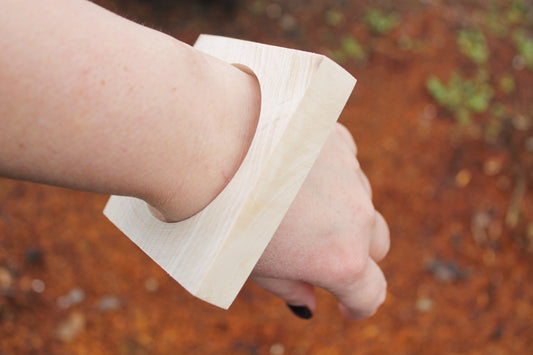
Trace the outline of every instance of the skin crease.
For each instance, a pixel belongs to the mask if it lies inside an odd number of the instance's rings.
[[[187,45],[161,33],[123,19],[87,1],[77,0],[42,0],[35,2],[5,0],[0,3],[0,118],[3,128],[0,132],[0,176],[102,193],[133,196],[145,200],[163,221],[179,221],[194,215],[217,196],[237,170],[251,142],[259,114],[260,94],[256,78],[228,64],[199,52]],[[373,314],[385,298],[386,282],[377,264],[385,255],[389,247],[389,232],[385,220],[372,206],[370,185],[356,158],[356,147],[349,131],[337,124],[295,200],[250,277],[260,286],[291,304],[315,308],[314,286],[324,288],[338,299],[341,311],[348,319],[359,319]]]

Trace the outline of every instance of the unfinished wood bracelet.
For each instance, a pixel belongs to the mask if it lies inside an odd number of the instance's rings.
[[[236,297],[282,220],[309,172],[351,93],[355,84],[355,78],[328,58],[321,55],[223,37],[200,35],[194,47],[201,51],[230,63],[246,66],[257,76],[261,91],[261,109],[256,132],[248,152],[238,171],[223,191],[203,210],[189,219],[176,223],[164,223],[153,216],[144,201],[132,197],[111,196],[103,212],[113,223],[188,291],[199,298],[218,306],[227,309]]]

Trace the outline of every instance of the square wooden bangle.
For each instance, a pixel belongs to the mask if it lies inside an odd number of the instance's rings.
[[[114,224],[188,291],[197,297],[215,305],[227,309],[238,294],[285,215],[309,172],[351,93],[356,81],[348,72],[323,55],[217,36],[201,35],[194,46],[199,50],[232,64],[247,68],[257,76],[261,91],[261,109],[256,132],[246,157],[235,175],[226,187],[205,209],[188,219],[177,223],[164,223],[153,216],[144,201],[132,197],[111,196],[103,212]]]

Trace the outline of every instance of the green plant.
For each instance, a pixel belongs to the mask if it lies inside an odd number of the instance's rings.
[[[418,39],[414,39],[409,36],[410,35],[402,34],[404,35],[400,36],[397,42],[398,46],[401,50],[408,51],[419,52],[423,52],[425,47],[424,43],[422,40]]]
[[[489,28],[496,26],[499,30],[507,32],[508,29],[514,25],[522,25],[527,19],[528,8],[524,0],[492,0],[488,2],[488,9],[485,13],[486,18],[485,20]]]
[[[526,17],[527,13],[527,8],[526,3],[520,0],[515,0],[511,2],[511,3],[505,14],[506,21],[510,24],[519,24],[523,22]]]
[[[461,52],[464,54],[476,64],[480,65],[486,63],[488,59],[489,55],[489,51],[484,34],[480,29],[468,29],[464,30],[461,30],[458,32],[457,43]]]
[[[508,26],[502,18],[500,11],[492,10],[486,14],[485,19],[485,28],[487,29],[488,33],[500,38],[505,38],[508,34]]]
[[[260,15],[264,13],[266,5],[265,5],[263,1],[259,0],[256,0],[249,4],[248,9],[252,14],[256,15]]]
[[[494,117],[491,117],[488,121],[485,127],[484,133],[484,137],[485,141],[489,143],[493,143],[496,142],[501,133],[502,127],[502,120]]]
[[[344,16],[342,12],[339,11],[334,9],[329,9],[325,14],[325,21],[329,26],[336,27],[340,25],[344,20]]]
[[[334,60],[340,63],[342,63],[349,59],[351,59],[357,62],[363,62],[367,59],[367,54],[363,45],[358,42],[354,37],[350,36],[344,36],[341,41],[341,45],[340,49],[335,50],[332,54]]]
[[[515,91],[516,87],[515,81],[512,75],[507,74],[503,76],[502,76],[499,81],[499,87],[501,91],[507,95],[509,95]]]
[[[342,39],[341,46],[347,57],[357,60],[362,60],[366,59],[366,53],[362,45],[353,37],[347,36]]]
[[[513,32],[512,38],[515,46],[519,54],[523,59],[528,69],[533,71],[533,39],[529,38],[524,30],[518,29]]]
[[[436,77],[432,76],[427,80],[426,85],[429,92],[439,105],[446,108],[453,113],[458,122],[465,125],[471,123],[471,114],[485,112],[488,108],[494,94],[494,90],[488,81],[487,74],[480,70],[474,79],[465,79],[460,74],[456,73],[452,75],[448,83],[444,83]]]
[[[399,21],[398,17],[394,14],[383,14],[380,10],[376,9],[368,9],[364,16],[364,21],[371,31],[375,33],[380,35],[384,35],[388,33],[398,25]]]

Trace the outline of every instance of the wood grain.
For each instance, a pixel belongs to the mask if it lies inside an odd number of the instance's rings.
[[[229,308],[278,227],[304,181],[341,112],[355,84],[355,79],[347,72],[325,56],[294,50],[217,36],[201,35],[193,47],[229,63],[247,67],[257,76],[261,91],[261,110],[255,135],[245,159],[228,185],[205,209],[189,219],[176,223],[165,223],[153,217],[144,201],[132,197],[112,196],[104,209],[104,214],[125,234],[187,290],[201,299],[223,308]]]

